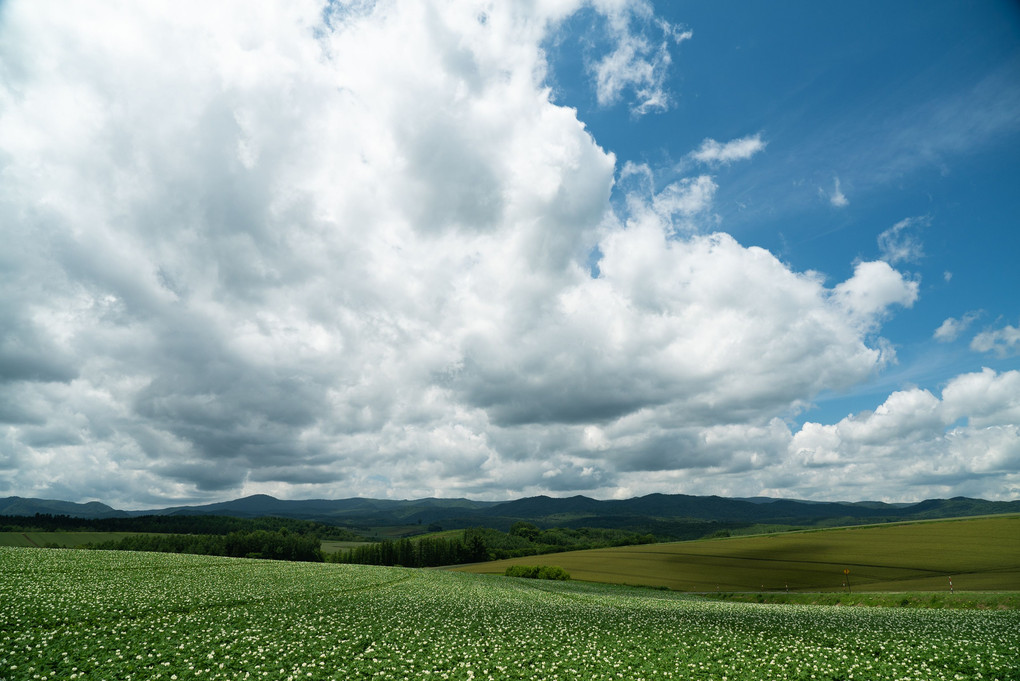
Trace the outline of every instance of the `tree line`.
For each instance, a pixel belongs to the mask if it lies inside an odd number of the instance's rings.
[[[481,527],[464,530],[463,535],[431,536],[384,541],[339,551],[326,557],[327,562],[415,567],[430,567],[488,561],[516,557],[612,546],[652,543],[657,540],[653,535],[628,532],[620,530],[596,528],[552,528],[543,530],[530,523],[518,521],[507,532]]]
[[[166,516],[160,515],[96,519],[77,518],[61,515],[37,514],[33,516],[0,516],[0,531],[17,532],[79,531],[148,533],[83,546],[94,549],[147,551],[306,561],[418,567],[433,567],[602,547],[650,543],[658,540],[654,535],[609,528],[540,528],[529,522],[515,522],[508,532],[482,527],[470,528],[458,534],[366,542],[364,537],[346,529],[306,520],[272,517],[247,518],[197,515]],[[325,555],[321,552],[321,541],[325,540],[362,541],[362,545]]]
[[[478,562],[489,560],[489,553],[483,540],[476,534],[469,536],[468,530],[463,538],[425,537],[415,539],[405,538],[372,543],[327,555],[326,562],[354,564],[402,566],[419,568]]]
[[[163,535],[132,535],[118,540],[82,545],[86,549],[141,551],[269,559],[310,562],[323,562],[320,539],[312,534],[295,534],[283,529],[277,531],[258,530],[250,531],[237,531],[224,535],[181,534]]]

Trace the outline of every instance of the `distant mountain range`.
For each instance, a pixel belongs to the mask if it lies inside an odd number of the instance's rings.
[[[515,521],[527,521],[543,527],[603,527],[653,533],[663,537],[687,538],[704,535],[708,523],[723,529],[753,525],[828,526],[1011,513],[1020,513],[1020,501],[991,501],[967,498],[933,499],[911,504],[891,504],[880,502],[824,502],[765,498],[739,499],[711,496],[653,494],[624,500],[598,500],[580,495],[566,498],[540,496],[500,502],[447,499],[388,500],[359,498],[335,500],[282,500],[266,495],[255,495],[220,503],[134,511],[118,510],[100,502],[78,503],[63,501],[16,497],[0,498],[0,516],[33,516],[37,514],[65,515],[78,518],[111,518],[150,515],[215,515],[248,518],[270,516],[302,519],[355,528],[440,525],[446,529],[480,526],[508,529]]]

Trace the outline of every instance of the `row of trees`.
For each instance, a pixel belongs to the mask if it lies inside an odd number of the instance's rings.
[[[388,540],[336,552],[325,557],[328,562],[379,565],[398,565],[406,567],[433,567],[484,561],[489,560],[489,552],[482,537],[477,533],[469,535],[472,531],[466,531],[464,538],[424,537],[417,539],[401,539],[394,541]]]
[[[511,537],[522,539],[538,549],[535,553],[548,553],[565,550],[574,550],[654,543],[660,539],[650,533],[639,533],[620,529],[583,527],[579,528],[561,528],[557,527],[542,529],[529,522],[521,521],[513,524],[507,534]]]
[[[541,529],[531,523],[517,522],[511,528],[509,533],[489,528],[473,528],[465,530],[462,536],[408,538],[371,544],[340,551],[326,557],[330,562],[382,565],[399,565],[407,567],[430,567],[477,562],[574,550],[656,542],[656,537],[621,530],[592,528],[571,529],[561,528]]]
[[[183,535],[133,535],[117,540],[85,545],[89,549],[143,551],[272,559],[311,562],[322,562],[321,542],[317,536],[294,534],[284,530],[276,531],[257,530],[232,532],[226,535],[201,535],[197,534]]]

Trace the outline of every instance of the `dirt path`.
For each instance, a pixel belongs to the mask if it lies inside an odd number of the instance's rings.
[[[40,545],[38,544],[30,537],[25,533],[22,533],[22,536],[32,545],[36,547],[40,547]]]

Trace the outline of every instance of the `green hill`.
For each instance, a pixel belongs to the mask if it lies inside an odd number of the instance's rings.
[[[849,570],[850,589],[865,591],[949,590],[950,577],[955,590],[1020,590],[1020,515],[864,526],[709,540],[622,547],[563,553],[543,557],[543,563],[565,568],[575,580],[664,587],[686,591],[836,591],[844,589],[845,570]],[[456,569],[478,573],[502,574],[509,564],[536,564],[534,556],[460,567]]]
[[[87,504],[15,497],[0,498],[0,516],[57,515],[114,520],[146,516],[188,517],[223,516],[251,519],[265,517],[291,518],[348,527],[362,534],[396,537],[424,533],[431,524],[447,529],[486,527],[507,531],[515,522],[528,521],[542,528],[558,527],[575,529],[593,527],[654,534],[661,539],[680,540],[708,537],[719,531],[742,532],[765,525],[793,527],[823,527],[970,516],[1020,513],[1020,500],[998,501],[965,498],[933,499],[911,504],[892,504],[880,502],[826,502],[765,498],[743,499],[675,494],[654,494],[622,500],[598,500],[579,495],[563,498],[539,496],[500,502],[451,499],[384,500],[363,498],[341,499],[282,500],[261,494],[219,503],[125,512],[94,502]],[[121,532],[121,527],[105,526],[92,528]]]

